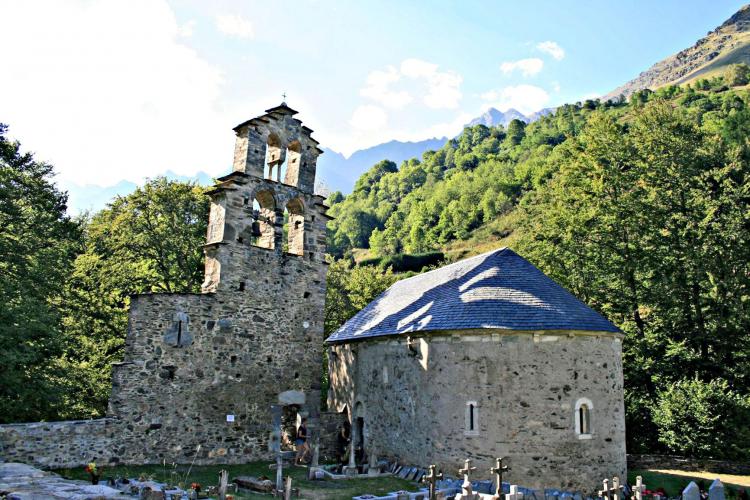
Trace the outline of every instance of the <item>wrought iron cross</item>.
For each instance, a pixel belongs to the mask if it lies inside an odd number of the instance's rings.
[[[503,461],[504,461],[506,457],[496,458],[496,463],[495,467],[490,468],[490,474],[494,474],[496,479],[496,489],[495,494],[496,498],[502,498],[502,481],[503,473],[511,470],[507,465],[503,465]]]
[[[471,467],[471,459],[466,459],[465,461],[464,468],[459,470],[458,473],[464,476],[464,482],[462,485],[463,492],[462,490],[462,495],[472,495],[472,488],[471,484],[470,477],[471,472],[475,471],[476,467]]]
[[[436,489],[436,481],[443,479],[443,474],[437,472],[435,465],[430,465],[428,469],[430,473],[422,477],[421,482],[429,484],[429,500],[437,500]]]
[[[285,101],[287,96],[286,92],[283,92],[282,95],[283,101]]]

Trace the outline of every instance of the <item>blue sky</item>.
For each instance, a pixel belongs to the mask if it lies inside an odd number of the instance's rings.
[[[86,184],[108,186],[122,180],[138,182],[169,170],[187,176],[202,170],[214,176],[226,172],[231,161],[233,139],[232,126],[279,103],[282,94],[324,145],[346,154],[390,139],[415,140],[458,133],[462,125],[490,106],[531,111],[609,92],[661,59],[693,44],[741,7],[742,2],[723,0],[689,1],[419,1],[180,1],[156,0],[112,1],[4,0],[0,2],[0,30],[11,43],[6,50],[0,82],[0,119],[25,146],[56,166],[59,182],[65,188]]]

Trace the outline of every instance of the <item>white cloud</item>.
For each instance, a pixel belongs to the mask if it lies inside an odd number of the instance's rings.
[[[387,114],[382,108],[372,105],[361,105],[355,109],[349,123],[359,131],[377,131],[383,129],[387,122]]]
[[[561,89],[560,85],[558,81],[553,81],[552,83],[551,81],[551,86],[554,92],[556,93],[560,93]]]
[[[540,58],[528,58],[515,61],[507,61],[502,63],[500,67],[501,71],[505,74],[510,74],[517,70],[521,72],[524,77],[536,75],[543,69],[544,63]]]
[[[255,33],[252,23],[248,20],[238,15],[227,14],[223,15],[217,15],[215,20],[217,28],[219,31],[227,35],[245,39],[253,38]]]
[[[565,52],[563,48],[559,46],[556,42],[552,41],[545,41],[537,44],[536,47],[537,49],[550,55],[555,59],[559,61],[565,57]]]
[[[487,102],[487,107],[491,106],[503,111],[513,108],[525,114],[528,114],[539,110],[545,107],[550,98],[548,93],[543,89],[536,86],[524,84],[514,86],[510,86],[487,92],[481,95],[482,99]]]
[[[200,169],[221,174],[229,163],[233,137],[227,130],[228,120],[217,107],[223,84],[222,73],[179,41],[180,26],[166,1],[145,0],[125,2],[63,2],[50,0],[35,2],[0,2],[0,32],[14,43],[14,48],[3,55],[3,69],[14,78],[5,78],[0,96],[0,108],[13,136],[21,140],[25,148],[36,152],[38,158],[53,163],[61,183],[111,185],[124,178],[136,182],[170,169],[179,174],[192,175]]]
[[[401,75],[395,67],[389,66],[385,71],[379,70],[372,71],[368,76],[366,81],[367,86],[359,91],[361,96],[367,97],[389,108],[400,109],[410,103],[413,99],[411,95],[406,90],[394,91],[389,89],[390,85],[401,80]]]
[[[452,71],[439,71],[437,64],[417,59],[405,59],[398,68],[389,65],[385,70],[374,70],[367,76],[366,87],[360,90],[360,95],[369,98],[386,107],[399,110],[414,101],[414,95],[420,95],[423,104],[432,109],[456,109],[462,97],[460,86],[463,80],[462,76]],[[400,85],[399,91],[393,89],[393,85]]]
[[[188,38],[192,36],[194,32],[194,28],[197,23],[195,20],[189,20],[178,27],[178,34],[179,36]]]

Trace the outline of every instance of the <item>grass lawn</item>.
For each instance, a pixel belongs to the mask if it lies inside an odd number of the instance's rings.
[[[102,480],[112,477],[138,478],[143,477],[160,482],[181,483],[187,487],[194,482],[198,482],[204,487],[218,484],[219,470],[228,470],[230,483],[233,478],[241,475],[258,477],[265,476],[275,481],[275,470],[269,469],[268,462],[254,462],[243,465],[227,465],[193,466],[188,475],[189,465],[181,465],[164,467],[160,465],[101,467]],[[314,499],[349,500],[354,496],[367,493],[381,495],[392,491],[403,490],[416,491],[420,488],[416,483],[393,477],[365,479],[307,481],[307,468],[293,467],[284,470],[284,475],[291,475],[293,488],[300,488],[301,499]],[[73,469],[62,469],[54,471],[66,478],[88,480],[88,475],[82,467]],[[270,494],[238,494],[234,498],[247,499],[270,498]]]
[[[648,489],[653,491],[660,487],[664,488],[669,497],[675,497],[679,496],[684,488],[688,485],[690,481],[695,481],[700,487],[702,480],[704,489],[708,489],[712,481],[718,477],[725,486],[725,494],[727,498],[737,498],[738,490],[741,488],[747,489],[750,494],[750,476],[737,476],[704,472],[668,471],[644,470],[633,470],[628,472],[629,484],[634,485],[636,476],[641,475]]]

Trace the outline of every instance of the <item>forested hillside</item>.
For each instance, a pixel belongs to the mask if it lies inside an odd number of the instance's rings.
[[[607,315],[624,331],[627,414],[630,451],[664,449],[685,454],[741,457],[750,453],[750,432],[742,420],[750,416],[750,191],[750,107],[746,65],[731,68],[725,77],[697,81],[694,86],[635,92],[628,103],[590,101],[559,107],[556,113],[527,126],[517,120],[505,128],[470,127],[439,150],[397,166],[381,161],[359,180],[352,195],[331,197],[330,249],[336,256],[360,255],[366,247],[371,256],[444,250],[453,258],[508,244],[592,306]]]

